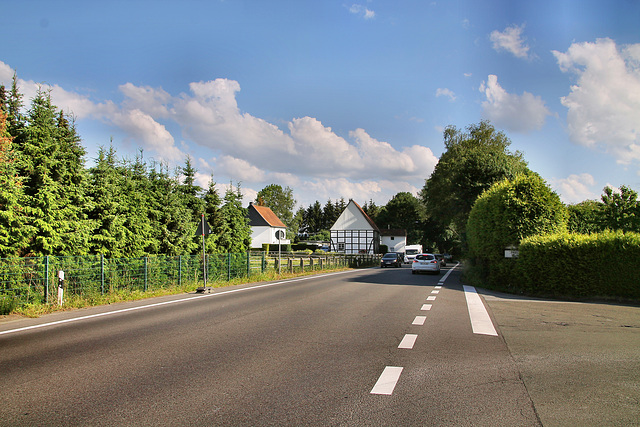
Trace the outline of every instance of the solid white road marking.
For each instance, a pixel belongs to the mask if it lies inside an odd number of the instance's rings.
[[[403,349],[412,349],[415,344],[418,335],[414,334],[406,334],[399,345],[398,348]]]
[[[448,277],[459,264],[460,263],[456,263],[456,265],[451,268],[439,281],[438,285],[440,285],[444,283],[447,279]]]
[[[431,296],[427,297],[428,302],[429,301],[433,301],[436,300],[436,296]]]
[[[231,293],[241,292],[256,289],[312,279],[320,277],[324,277],[352,272],[353,270],[331,273],[320,275],[309,276],[276,282],[269,283],[248,287],[223,291],[199,296],[195,296],[157,303],[139,306],[78,317],[57,321],[46,323],[15,329],[0,331],[0,335],[9,334],[34,329],[74,322],[94,318],[102,317],[122,313],[161,306],[177,303],[196,300],[202,298],[214,297]]]
[[[432,306],[432,304],[423,304],[421,308],[422,311],[426,311],[431,310]]]
[[[478,334],[497,336],[498,335],[482,301],[476,290],[473,286],[468,286],[464,285],[463,287],[468,308],[469,316],[471,321],[473,333]]]
[[[412,321],[412,325],[420,325],[420,326],[424,325],[424,324],[426,320],[426,316],[416,316],[413,322]]]
[[[387,366],[384,370],[376,383],[370,393],[370,394],[391,395],[403,370],[403,367],[399,367]]]

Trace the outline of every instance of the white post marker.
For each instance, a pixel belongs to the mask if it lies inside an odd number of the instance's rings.
[[[61,307],[63,304],[63,299],[64,291],[63,287],[64,281],[64,271],[60,270],[58,272],[59,285],[58,288],[58,303]]]

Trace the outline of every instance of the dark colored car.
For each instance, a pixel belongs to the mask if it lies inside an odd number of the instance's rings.
[[[381,262],[381,268],[390,266],[397,267],[401,267],[403,262],[403,258],[402,254],[393,252],[389,252],[391,253],[387,253],[382,257]]]

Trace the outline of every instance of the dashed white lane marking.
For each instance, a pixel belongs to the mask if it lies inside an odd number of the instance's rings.
[[[400,343],[398,347],[398,348],[403,349],[412,349],[415,344],[416,340],[418,336],[417,334],[406,334]]]
[[[391,395],[398,381],[403,369],[403,367],[386,366],[384,370],[376,383],[370,393],[373,394],[387,395]]]
[[[412,325],[416,325],[423,326],[426,320],[426,316],[416,316],[413,322],[412,321]]]
[[[443,287],[440,285],[438,285],[433,288],[435,289],[440,289]]]
[[[433,301],[436,300],[436,296],[431,296],[427,297],[428,302],[429,301]]]
[[[434,294],[439,294],[440,291],[438,290],[432,290],[431,293]]]
[[[421,308],[422,311],[426,311],[431,310],[432,306],[432,304],[423,304]]]
[[[468,308],[469,316],[471,321],[473,333],[478,334],[497,336],[498,335],[482,301],[476,290],[473,286],[468,286],[464,285],[463,287]]]

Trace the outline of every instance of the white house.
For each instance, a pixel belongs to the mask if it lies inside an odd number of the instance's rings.
[[[348,254],[356,254],[361,253],[374,254],[378,252],[380,241],[380,232],[377,226],[355,201],[350,200],[345,209],[330,229],[331,241],[330,251]]]
[[[405,249],[407,236],[406,230],[400,229],[380,229],[381,245],[386,245],[389,252],[395,252],[404,253]]]
[[[261,248],[263,244],[289,244],[290,240],[282,238],[279,241],[276,232],[281,231],[286,237],[286,225],[275,215],[271,209],[265,206],[260,206],[250,203],[248,210],[249,224],[252,230],[251,243],[251,248]]]

